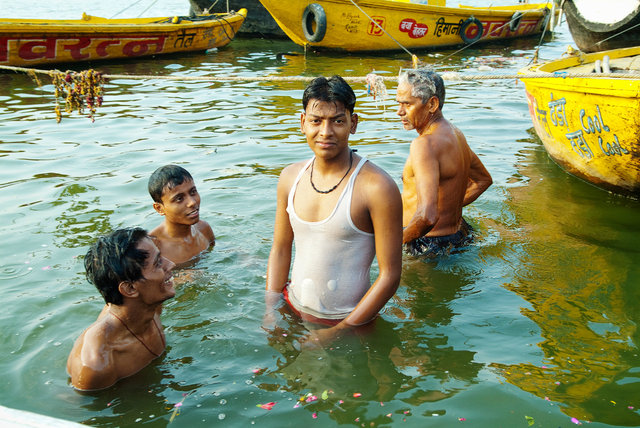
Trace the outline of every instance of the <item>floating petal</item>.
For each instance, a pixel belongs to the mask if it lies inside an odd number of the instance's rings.
[[[257,407],[259,407],[266,410],[271,410],[276,403],[277,402],[268,402],[270,403],[258,404],[257,403]]]

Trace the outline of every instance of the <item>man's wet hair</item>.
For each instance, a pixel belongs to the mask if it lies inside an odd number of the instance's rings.
[[[148,191],[155,203],[162,203],[162,197],[165,187],[172,189],[186,181],[190,180],[193,181],[191,174],[185,169],[177,165],[169,164],[156,169],[152,174],[148,182]]]
[[[84,260],[87,280],[95,286],[103,297],[106,303],[121,305],[123,301],[123,297],[119,290],[119,283],[124,282],[134,282],[143,278],[143,269],[149,256],[148,252],[137,248],[139,243],[149,236],[146,230],[137,227],[116,230],[99,238],[89,249]]]
[[[402,71],[399,76],[398,83],[407,83],[412,86],[412,91],[411,95],[421,99],[423,103],[427,103],[432,96],[436,96],[439,102],[439,109],[442,110],[445,99],[445,87],[442,77],[434,71],[429,70],[422,68],[424,69],[412,69]]]
[[[306,88],[304,92],[302,100],[303,104],[303,108],[305,111],[310,100],[315,100],[334,103],[341,102],[348,111],[353,114],[356,102],[356,97],[354,92],[350,85],[340,76],[335,75],[328,78],[324,77],[318,77],[312,80]]]

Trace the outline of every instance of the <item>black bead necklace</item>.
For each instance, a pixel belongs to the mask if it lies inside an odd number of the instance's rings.
[[[311,165],[310,179],[310,183],[313,189],[318,193],[322,194],[326,194],[330,193],[336,189],[342,182],[345,178],[351,169],[353,161],[353,150],[351,150],[350,153],[350,162],[348,170],[346,171],[344,175],[337,184],[328,190],[325,191],[317,189],[313,182],[313,173],[315,160],[315,156],[314,158]]]

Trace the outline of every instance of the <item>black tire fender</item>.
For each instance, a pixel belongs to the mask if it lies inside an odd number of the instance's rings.
[[[481,38],[483,33],[483,27],[481,21],[472,16],[464,21],[460,29],[460,35],[465,44],[469,44],[475,42]],[[467,29],[473,25],[477,26],[477,33],[472,37],[468,37],[466,33]]]
[[[310,3],[304,10],[302,17],[302,27],[305,38],[310,42],[316,43],[322,41],[326,33],[327,27],[327,21],[326,14],[323,7],[319,4],[315,3]],[[315,25],[315,32],[314,29],[314,23]]]
[[[516,11],[512,16],[509,22],[509,29],[513,32],[515,32],[520,24],[523,15],[520,11]]]

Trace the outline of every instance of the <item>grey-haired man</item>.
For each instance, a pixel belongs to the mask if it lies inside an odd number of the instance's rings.
[[[419,135],[411,142],[410,153],[403,170],[403,242],[405,251],[414,255],[432,256],[447,253],[453,248],[468,244],[471,239],[471,228],[462,217],[462,207],[476,200],[492,183],[492,178],[478,157],[470,148],[462,132],[443,117],[442,110],[446,94],[442,78],[435,72],[422,69],[401,72],[397,91],[398,113],[405,129],[410,130],[415,129]]]

